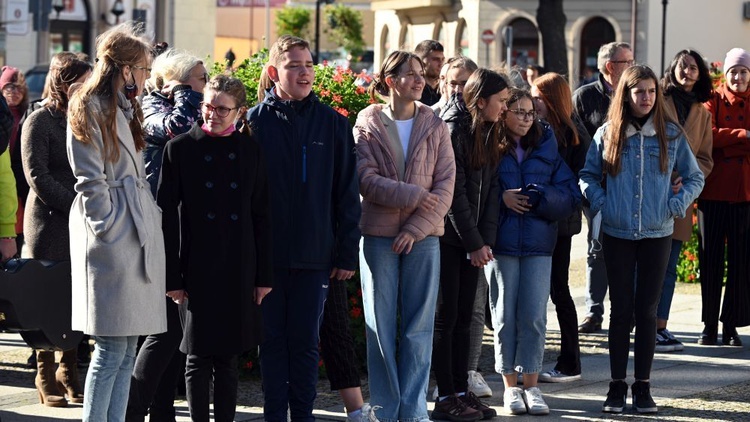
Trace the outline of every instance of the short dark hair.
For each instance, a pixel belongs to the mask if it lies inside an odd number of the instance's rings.
[[[444,52],[444,47],[438,41],[432,40],[424,40],[417,45],[414,52],[421,60],[424,60],[431,52],[435,51]]]

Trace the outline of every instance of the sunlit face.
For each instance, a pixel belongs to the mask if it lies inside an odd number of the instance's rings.
[[[240,111],[235,99],[226,93],[216,91],[209,89],[204,92],[204,98],[201,109],[203,118],[210,132],[214,134],[220,134],[226,131],[230,126],[234,125],[239,115]]]
[[[430,78],[434,79],[439,77],[439,73],[442,66],[445,61],[445,57],[443,51],[432,51],[424,58],[425,75]]]
[[[750,70],[746,67],[737,65],[733,67],[728,71],[726,73],[726,77],[727,83],[730,89],[735,92],[743,92],[747,91],[748,87],[748,83],[750,80]]]
[[[25,85],[17,83],[6,84],[2,91],[2,93],[8,105],[12,107],[15,107],[20,105],[23,99],[26,89]]]
[[[198,63],[191,71],[189,77],[184,83],[191,86],[192,90],[198,92],[202,92],[209,78],[205,67],[202,63]]]
[[[691,55],[687,54],[680,58],[674,70],[674,75],[675,79],[682,88],[684,90],[690,92],[699,78],[699,68],[694,58]]]
[[[536,115],[532,100],[526,97],[522,97],[515,103],[508,104],[508,109],[505,113],[505,122],[507,130],[511,137],[517,140],[526,135],[534,122]]]
[[[144,89],[145,83],[148,78],[150,78],[151,66],[151,61],[150,56],[144,58],[135,65],[127,66],[123,70],[126,84],[130,84],[134,82],[137,88],[137,92],[136,95],[141,95]]]
[[[471,72],[469,70],[462,68],[451,68],[448,72],[446,76],[446,85],[447,93],[449,96],[455,93],[462,93],[468,79],[471,75]]]
[[[538,116],[543,119],[547,118],[548,111],[547,107],[537,86],[531,85],[530,91]]]
[[[477,103],[480,108],[480,114],[485,122],[496,122],[500,120],[505,112],[509,109],[507,103],[509,96],[509,90],[506,88],[486,98],[480,98]]]
[[[639,118],[647,116],[651,111],[655,103],[657,94],[656,81],[650,78],[639,81],[636,85],[629,89],[628,101],[631,113],[634,117]]]
[[[634,64],[634,56],[632,50],[628,48],[619,48],[612,58],[609,61],[610,67],[608,67],[611,77],[613,86],[617,86],[618,83],[623,72]]]
[[[425,85],[424,71],[419,60],[413,57],[409,62],[406,62],[400,66],[398,75],[386,78],[386,81],[390,88],[393,96],[399,99],[409,101],[416,101],[420,99]]]
[[[314,67],[311,53],[309,49],[301,47],[295,47],[282,54],[279,60],[277,66],[269,66],[268,73],[271,78],[274,82],[276,87],[275,92],[278,97],[285,100],[301,100],[305,98],[310,94],[315,75]]]

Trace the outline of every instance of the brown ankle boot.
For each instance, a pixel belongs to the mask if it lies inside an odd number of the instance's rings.
[[[77,349],[63,351],[59,366],[56,372],[56,377],[58,388],[61,392],[66,392],[69,402],[76,403],[83,403],[84,397],[83,391],[80,385],[77,366]]]
[[[35,384],[39,394],[40,403],[50,407],[67,407],[67,401],[58,389],[55,374],[55,355],[53,351],[37,350],[37,372]]]

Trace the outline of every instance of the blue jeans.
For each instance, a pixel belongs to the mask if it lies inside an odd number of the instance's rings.
[[[546,310],[550,290],[551,256],[527,256],[519,257],[504,255],[494,255],[494,259],[485,269],[489,284],[490,306],[494,328],[495,370],[501,374],[511,374],[515,372],[530,373],[539,373],[542,368],[546,330]]]
[[[586,282],[586,295],[585,300],[587,311],[586,316],[594,319],[599,322],[603,322],[604,305],[604,301],[608,288],[608,283],[606,267],[602,245],[602,238],[603,232],[600,231],[599,239],[592,239],[592,220],[595,215],[591,215],[590,207],[583,207],[584,215],[587,221],[587,242],[588,248]]]
[[[676,270],[679,259],[681,248],[683,242],[680,240],[672,239],[671,250],[664,279],[663,287],[659,303],[657,309],[657,319],[668,320],[675,288],[677,276]]]
[[[322,322],[324,306],[328,291],[329,271],[276,268],[274,272],[274,288],[265,298],[262,304],[264,340],[261,346],[261,368],[264,397],[264,420],[274,422],[287,421],[287,408],[293,421],[313,421],[312,411],[316,395],[319,356],[318,347],[320,326]]]
[[[391,248],[395,238],[364,236],[360,256],[360,265],[363,301],[366,324],[368,369],[371,403],[383,407],[375,413],[380,421],[394,421],[411,422],[428,419],[426,403],[431,361],[435,312],[440,273],[439,244],[438,238],[431,236],[415,243],[409,254],[395,254]]]
[[[85,382],[83,417],[83,422],[120,422],[125,420],[131,377],[135,359],[138,336],[113,337],[109,336],[94,336],[95,342],[95,348]]]

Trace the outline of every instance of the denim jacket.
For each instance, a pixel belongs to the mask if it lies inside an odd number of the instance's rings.
[[[603,174],[603,136],[610,123],[605,123],[596,133],[586,158],[586,164],[580,172],[579,184],[584,195],[590,203],[592,213],[602,212],[602,231],[611,236],[624,239],[658,238],[672,235],[674,218],[684,216],[688,206],[699,196],[704,184],[704,177],[684,135],[677,126],[671,123],[667,123],[669,170],[674,169],[682,178],[682,187],[677,194],[672,194],[671,171],[661,172],[660,168],[659,143],[653,123],[651,117],[640,131],[631,124],[626,131],[627,139],[622,151],[620,173],[614,176]],[[601,184],[606,176],[606,188]]]

